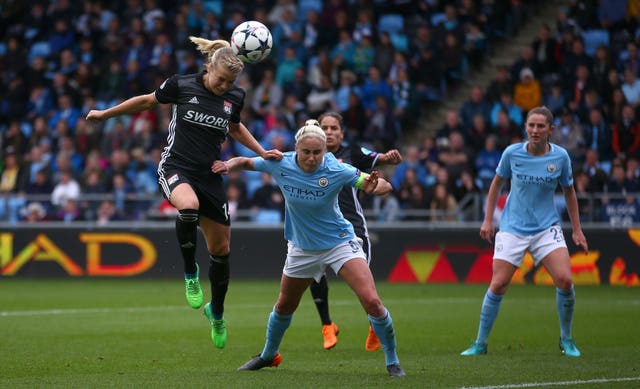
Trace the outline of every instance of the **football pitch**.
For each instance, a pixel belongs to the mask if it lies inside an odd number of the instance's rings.
[[[332,318],[340,327],[339,344],[330,351],[322,349],[321,323],[309,293],[305,295],[280,348],[284,360],[278,368],[268,368],[255,372],[237,372],[237,368],[262,349],[267,318],[277,296],[277,281],[231,281],[226,304],[228,343],[224,350],[215,349],[210,339],[210,327],[201,310],[193,310],[186,305],[182,280],[82,279],[50,280],[1,278],[0,283],[0,388],[62,387],[67,388],[331,388],[335,387],[488,388],[570,387],[575,388],[640,388],[640,289],[614,287],[576,287],[577,303],[573,329],[577,344],[584,355],[578,359],[561,356],[558,347],[558,326],[554,288],[538,286],[512,286],[504,300],[489,343],[489,354],[477,357],[462,357],[458,354],[469,345],[476,334],[480,307],[486,285],[378,284],[378,291],[394,319],[400,360],[408,375],[405,379],[387,376],[382,351],[368,352],[363,349],[368,327],[366,316],[350,289],[340,279],[330,278],[330,305]],[[206,298],[210,295],[208,281],[202,280]]]

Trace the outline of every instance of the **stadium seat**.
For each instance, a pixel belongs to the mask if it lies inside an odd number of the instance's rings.
[[[582,36],[583,37],[585,53],[590,56],[594,56],[596,50],[598,46],[603,45],[609,48],[610,39],[608,30],[602,29],[591,29],[583,31]]]
[[[323,8],[322,0],[298,0],[298,14],[300,20],[306,20],[307,13],[310,11],[316,11],[317,13],[321,13]]]
[[[390,39],[392,44],[396,50],[406,53],[408,50],[408,39],[406,35],[401,33],[391,33],[390,35]]]
[[[48,42],[35,42],[31,47],[28,58],[30,64],[33,59],[33,58],[38,57],[47,58],[50,54],[50,47]]]
[[[380,16],[378,23],[378,32],[401,33],[404,31],[404,19],[402,15],[396,14],[386,14]]]
[[[261,224],[276,224],[282,221],[280,212],[276,210],[260,209],[256,213],[252,215],[252,221]]]
[[[436,13],[431,16],[431,25],[435,27],[442,23],[446,21],[446,15],[443,13]]]

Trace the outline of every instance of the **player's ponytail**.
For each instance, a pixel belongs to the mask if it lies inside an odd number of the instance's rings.
[[[237,75],[243,70],[244,64],[235,54],[231,48],[229,42],[221,39],[215,40],[210,40],[203,38],[192,36],[188,37],[197,47],[198,51],[205,54],[209,63],[214,66],[221,65],[232,74]]]

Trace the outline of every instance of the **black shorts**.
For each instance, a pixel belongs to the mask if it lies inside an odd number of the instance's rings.
[[[204,216],[224,225],[230,225],[230,220],[228,212],[228,203],[223,181],[221,176],[212,172],[206,173],[197,173],[189,172],[171,167],[165,167],[164,173],[159,173],[158,179],[158,183],[163,196],[170,202],[170,194],[178,184],[185,183],[191,186],[197,196],[199,203],[199,214]]]

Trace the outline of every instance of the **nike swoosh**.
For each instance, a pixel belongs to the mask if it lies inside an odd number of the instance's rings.
[[[279,174],[284,177],[287,176],[289,175],[282,172]]]

